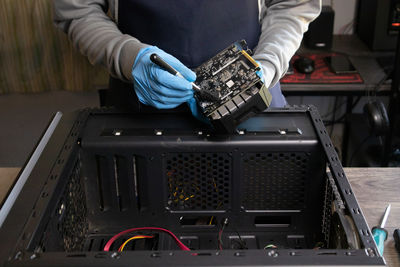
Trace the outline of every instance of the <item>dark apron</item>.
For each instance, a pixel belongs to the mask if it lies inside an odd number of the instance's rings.
[[[149,45],[155,45],[179,59],[182,63],[191,68],[195,68],[237,40],[245,39],[252,50],[257,45],[260,33],[258,0],[119,0],[119,11],[118,26],[122,33],[130,35]],[[111,104],[119,107],[143,111],[157,111],[154,108],[141,104],[137,98],[132,85],[113,78],[110,81],[111,97]]]

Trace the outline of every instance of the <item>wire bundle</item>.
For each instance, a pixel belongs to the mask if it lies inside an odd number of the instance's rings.
[[[157,227],[142,227],[138,228],[134,228],[128,229],[117,234],[112,237],[106,244],[103,250],[106,251],[110,251],[110,248],[113,243],[120,237],[129,233],[135,232],[138,231],[155,231],[162,232],[166,233],[172,237],[181,250],[190,251],[190,249],[181,242],[177,237],[177,236],[170,231],[166,229]],[[155,238],[152,236],[139,235],[131,238],[124,242],[124,244],[120,247],[118,251],[122,251],[126,244],[130,241],[135,239],[148,238]]]
[[[139,239],[154,238],[154,236],[148,236],[140,235],[136,235],[138,236],[134,236],[130,238],[123,243],[118,250],[120,252],[122,252],[127,243],[128,243],[133,240]]]

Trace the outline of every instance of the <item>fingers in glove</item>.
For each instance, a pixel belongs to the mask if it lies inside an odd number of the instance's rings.
[[[154,67],[152,70],[152,75],[153,80],[157,81],[157,82],[165,87],[179,91],[192,91],[192,86],[191,82],[188,81],[181,77],[175,76],[164,70],[158,67]]]
[[[166,60],[170,65],[184,76],[186,80],[190,82],[194,82],[196,79],[196,74],[191,70],[174,57],[170,55],[166,55]]]
[[[175,98],[179,100],[188,98],[193,97],[193,92],[192,90],[188,91],[190,90],[185,91],[169,88],[157,83],[153,83],[151,95],[155,95],[157,96],[171,98]]]
[[[151,96],[152,100],[165,104],[179,104],[185,102],[191,98],[193,97],[193,93],[185,94],[183,92],[175,91],[165,88],[164,89],[156,88],[161,91],[159,92],[155,91]]]
[[[146,92],[142,90],[136,90],[136,94],[140,102],[146,105],[151,105],[152,101],[153,101],[149,94]]]
[[[176,107],[183,103],[184,102],[174,103],[165,103],[157,101],[155,101],[151,104],[154,106],[159,109],[171,109]]]
[[[146,105],[150,105],[159,109],[164,109],[173,108],[185,102],[189,99],[193,97],[194,96],[187,96],[179,98],[172,97],[172,98],[166,96],[162,96],[158,94],[153,94],[149,95],[146,91],[140,90],[138,90],[137,93],[138,98],[140,102]]]

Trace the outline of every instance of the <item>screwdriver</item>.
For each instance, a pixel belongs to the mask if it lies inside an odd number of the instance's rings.
[[[399,254],[400,252],[400,229],[396,229],[393,234],[393,235],[395,242],[395,246]]]
[[[175,69],[169,64],[165,61],[158,55],[156,53],[154,53],[150,55],[150,60],[157,65],[170,73],[175,76],[185,79],[183,75]],[[193,87],[194,90],[200,92],[201,90],[199,86],[194,83],[191,83]]]
[[[175,69],[158,55],[154,53],[150,55],[150,59],[152,62],[173,75],[185,79],[183,75]],[[194,90],[195,91],[205,99],[210,100],[214,102],[218,102],[221,100],[218,95],[209,90],[201,90],[201,88],[193,82],[192,81],[192,86]]]
[[[391,205],[389,204],[386,208],[384,214],[382,218],[379,226],[372,229],[372,232],[373,236],[378,248],[378,250],[381,256],[383,256],[384,246],[384,242],[386,241],[388,234],[387,230],[383,229],[385,225],[390,212]]]

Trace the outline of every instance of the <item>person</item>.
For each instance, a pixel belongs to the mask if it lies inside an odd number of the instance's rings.
[[[280,89],[279,79],[285,74],[290,59],[299,47],[304,33],[308,28],[308,24],[319,15],[321,8],[321,0],[120,0],[54,0],[55,11],[54,20],[57,26],[67,33],[76,48],[94,64],[103,64],[111,74],[110,85],[113,105],[137,110],[171,109],[187,102],[194,116],[200,116],[193,94],[191,82],[195,82],[196,76],[192,70],[236,41],[244,39],[254,52],[253,56],[262,66],[262,79],[271,92],[273,107],[282,107],[287,103]],[[152,63],[148,57],[153,53],[157,53],[183,75],[185,79],[174,76]]]

